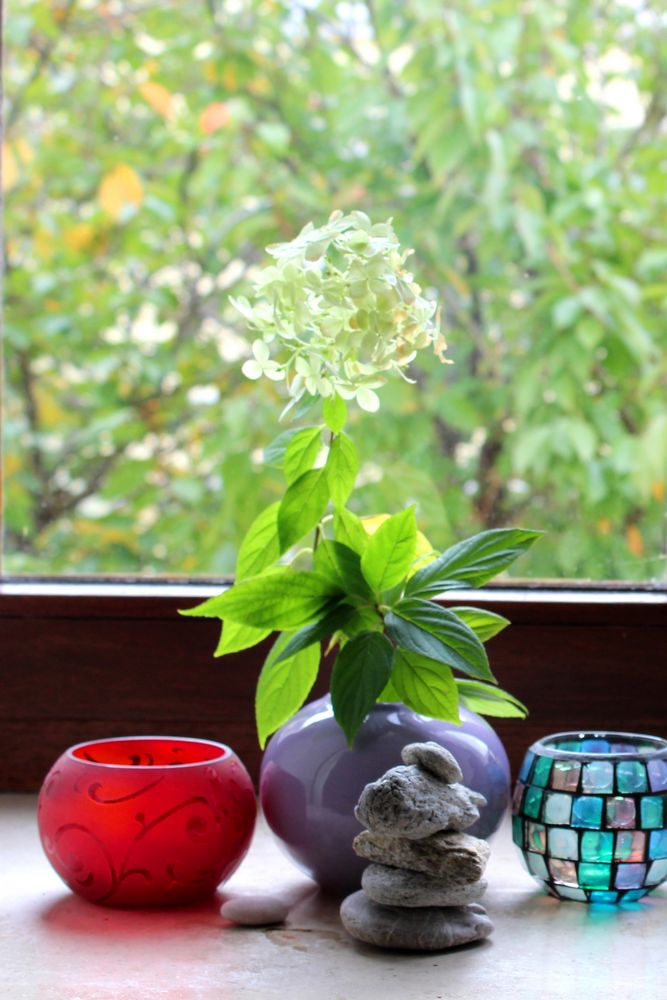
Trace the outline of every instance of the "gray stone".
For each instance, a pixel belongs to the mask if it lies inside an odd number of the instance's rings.
[[[369,861],[437,876],[447,881],[451,887],[477,882],[482,876],[490,854],[490,847],[485,841],[460,832],[439,832],[420,840],[389,836],[365,830],[358,834],[352,845],[355,852]]]
[[[462,772],[456,758],[446,749],[434,741],[419,743],[406,744],[401,753],[402,761],[407,765],[415,764],[447,783],[453,783],[462,781]]]
[[[278,896],[262,895],[246,895],[232,898],[226,901],[221,908],[221,916],[240,925],[247,926],[264,926],[284,922],[291,906]]]
[[[469,884],[461,885],[452,885],[451,880],[439,878],[419,872],[395,868],[380,864],[371,864],[363,871],[361,883],[364,890],[371,900],[380,904],[407,907],[456,907],[474,903],[481,899],[488,886],[484,879]]]
[[[450,908],[427,907],[408,909],[392,906],[382,906],[369,899],[363,891],[358,891],[345,899],[341,906],[340,913],[342,924],[351,936],[363,942],[385,948],[430,951],[443,950],[487,938],[494,927],[481,906]]]
[[[355,810],[355,815],[360,822],[374,832],[414,839],[424,838],[440,830],[464,830],[479,819],[478,800],[485,801],[482,797],[459,784],[447,784],[415,765],[402,765],[389,770],[376,781],[365,786]]]

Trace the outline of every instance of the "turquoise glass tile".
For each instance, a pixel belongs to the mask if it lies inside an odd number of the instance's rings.
[[[578,846],[578,836],[575,830],[565,828],[555,827],[548,830],[548,844],[549,854],[553,857],[561,859],[578,860],[579,855]]]
[[[614,856],[617,861],[632,862],[642,862],[644,859],[644,854],[646,843],[646,835],[643,831],[626,830],[620,831],[616,834],[616,842]]]
[[[620,794],[625,794],[645,792],[648,788],[646,769],[643,763],[639,761],[620,761],[616,767],[616,772],[617,788]]]
[[[598,864],[585,862],[581,862],[578,867],[579,883],[581,887],[591,889],[608,889],[610,885],[611,875],[611,866],[606,864]]]
[[[619,864],[616,875],[615,882],[616,889],[638,889],[643,885],[646,874],[646,865],[642,864]]]
[[[662,791],[667,790],[667,760],[660,759],[651,761],[647,765],[650,786],[652,791]]]
[[[613,790],[614,772],[613,764],[609,761],[595,761],[584,765],[583,769],[582,782],[582,792],[589,794],[594,794],[611,793]]]
[[[555,761],[551,774],[551,787],[556,790],[573,792],[577,790],[581,771],[581,764],[577,762]]]
[[[591,891],[589,898],[590,902],[595,903],[613,904],[618,902],[619,894],[613,891]]]
[[[648,891],[645,887],[641,889],[626,891],[622,896],[622,902],[633,902],[638,900],[644,897]]]
[[[518,780],[524,783],[526,782],[535,756],[532,752],[528,751],[524,757],[518,776]]]
[[[663,826],[663,808],[664,798],[656,796],[644,796],[641,801],[641,826],[645,829],[655,829]]]
[[[540,879],[545,880],[549,880],[549,873],[542,855],[527,851],[525,857],[528,869],[532,875]]]
[[[560,793],[546,793],[543,815],[544,822],[552,824],[562,825],[569,824],[570,820],[572,804],[572,800],[571,796]]]
[[[649,852],[649,857],[653,860],[667,858],[667,830],[659,830],[650,833]]]
[[[574,798],[572,810],[572,824],[574,827],[593,828],[599,828],[602,823],[602,810],[603,802],[602,798],[596,797],[582,797]]]
[[[607,826],[614,829],[621,828],[634,828],[636,824],[636,811],[634,799],[619,797],[613,797],[606,800],[606,810]]]
[[[523,821],[520,817],[514,816],[512,819],[512,834],[514,842],[519,848],[524,849],[524,825]]]
[[[581,843],[581,860],[597,862],[609,862],[613,859],[614,843],[614,835],[608,832],[594,831],[587,831],[583,833]]]
[[[577,872],[575,864],[571,861],[558,859],[550,859],[548,865],[550,874],[554,882],[574,887],[578,886]]]
[[[646,884],[657,885],[667,879],[667,859],[655,861],[649,866],[646,878]]]
[[[544,854],[546,850],[546,829],[542,824],[526,821],[526,846],[528,850]]]
[[[542,804],[543,794],[543,789],[533,786],[529,786],[526,790],[523,801],[523,813],[533,819],[539,819]]]
[[[587,897],[585,892],[578,888],[572,888],[561,885],[557,885],[557,894],[560,898],[583,902],[587,902]]]
[[[533,784],[545,787],[549,784],[549,780],[552,764],[552,759],[548,757],[539,757],[536,761],[533,771],[532,780]]]

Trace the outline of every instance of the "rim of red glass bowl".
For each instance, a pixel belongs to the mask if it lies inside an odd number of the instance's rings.
[[[143,735],[141,736],[126,736],[105,738],[83,741],[68,748],[65,752],[67,758],[83,764],[87,764],[97,767],[137,770],[154,770],[158,768],[171,768],[176,766],[178,770],[190,767],[197,767],[214,764],[227,758],[235,756],[235,752],[227,745],[217,741],[192,737],[181,737],[165,735]],[[114,762],[98,761],[77,755],[76,751],[112,744],[140,744],[150,742],[158,742],[184,744],[213,748],[221,752],[216,755],[193,761],[168,763],[136,764],[129,761],[121,762]]]
[[[667,759],[667,739],[655,735],[614,731],[586,731],[579,730],[550,734],[537,740],[528,749],[534,754],[558,759],[623,761],[631,759],[645,761]],[[613,742],[625,743],[634,742],[638,745],[628,750],[614,751],[569,750],[549,745],[558,741],[603,739]],[[640,745],[653,745],[648,749],[641,749]]]

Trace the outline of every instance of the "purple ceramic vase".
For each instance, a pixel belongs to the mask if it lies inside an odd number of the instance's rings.
[[[367,863],[355,855],[350,844],[362,828],[352,812],[365,785],[401,762],[400,752],[405,744],[432,740],[448,748],[458,760],[463,773],[463,783],[486,796],[487,803],[477,823],[467,832],[486,838],[497,829],[508,804],[510,784],[509,762],[497,734],[483,718],[461,707],[461,726],[421,716],[399,703],[378,703],[364,722],[350,750],[334,717],[329,696],[306,705],[272,737],[263,758],[260,777],[260,801],[269,826],[295,863],[326,891],[342,896],[359,889],[362,872]]]

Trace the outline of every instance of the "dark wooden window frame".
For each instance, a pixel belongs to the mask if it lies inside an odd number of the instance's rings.
[[[256,739],[253,716],[254,688],[266,647],[217,660],[211,658],[219,627],[217,621],[184,619],[177,612],[222,589],[221,582],[6,580],[0,583],[0,662],[3,668],[0,701],[0,790],[34,791],[53,760],[68,745],[94,737],[148,733],[200,736],[220,740],[236,748],[256,779],[261,756]],[[542,734],[570,729],[618,729],[667,735],[667,591],[655,588],[527,586],[489,588],[447,596],[457,603],[473,603],[504,613],[514,624],[490,643],[489,652],[498,681],[530,707],[529,720],[490,720],[503,739],[515,770],[526,747]],[[325,692],[328,678],[325,669],[312,696]]]

